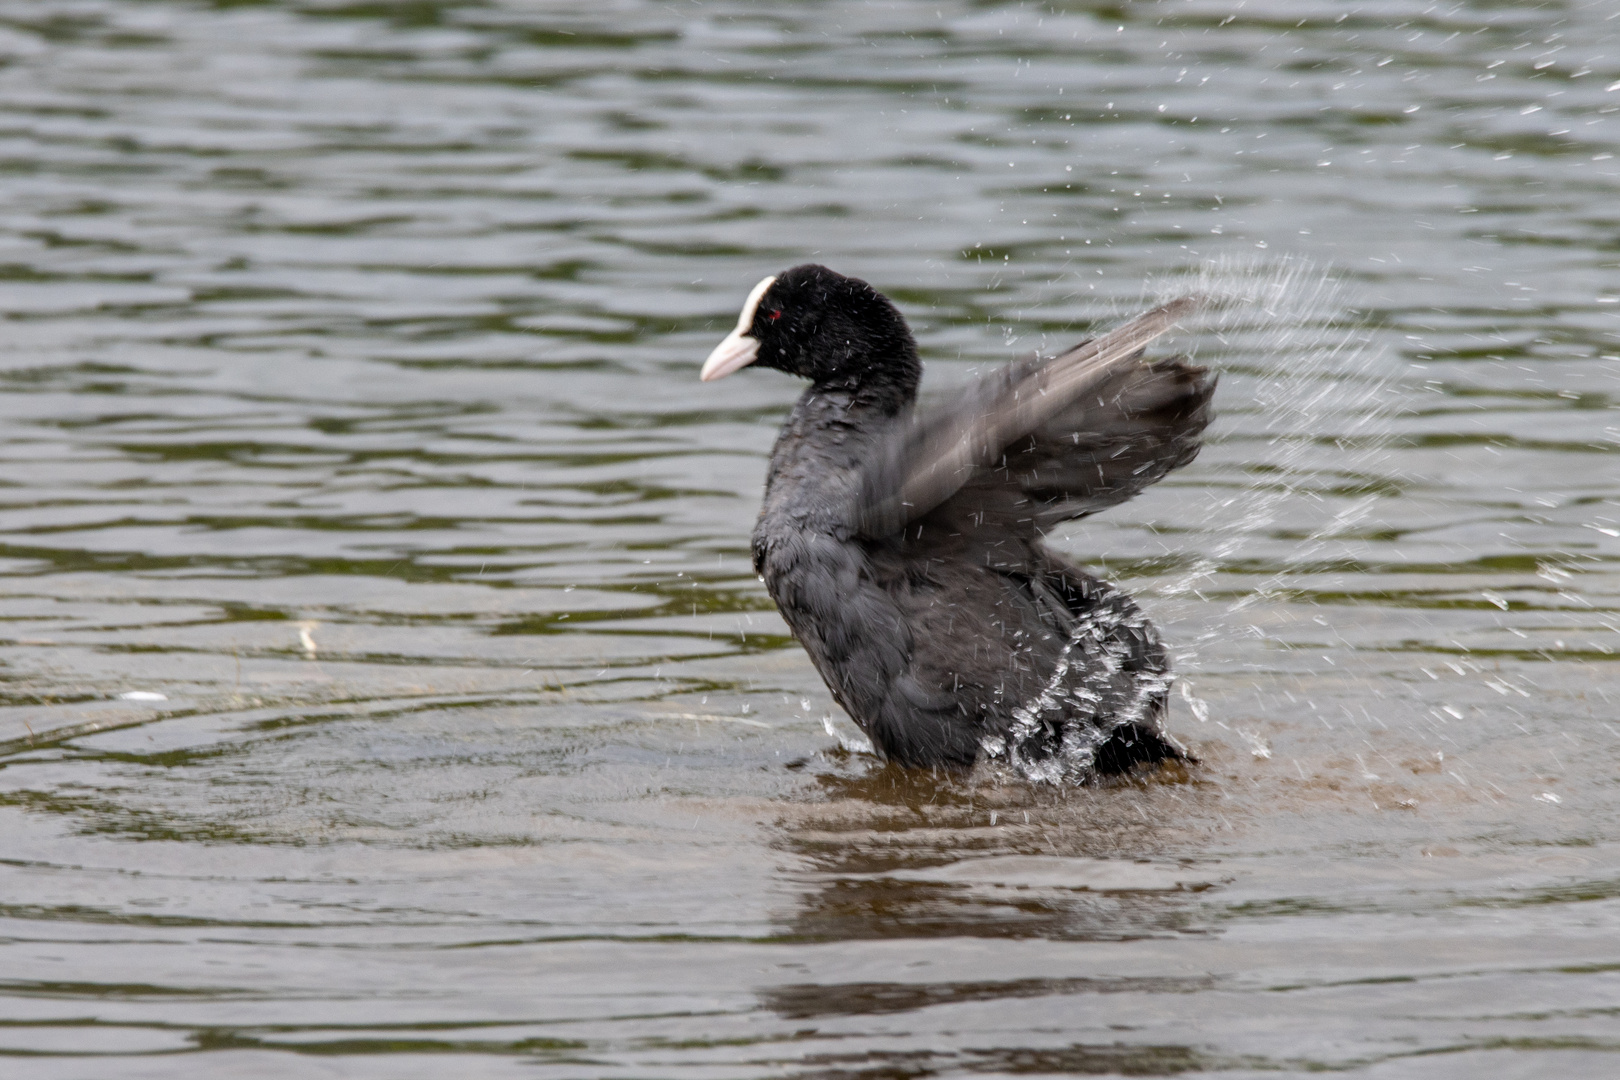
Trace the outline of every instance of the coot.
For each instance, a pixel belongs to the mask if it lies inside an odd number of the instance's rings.
[[[1053,526],[1121,503],[1198,454],[1216,378],[1178,357],[1147,361],[1143,348],[1199,305],[1195,297],[1172,301],[1056,357],[1012,362],[931,409],[915,405],[921,369],[913,337],[895,305],[865,282],[813,264],[794,267],[753,287],[736,326],[702,365],[701,379],[714,380],[753,364],[810,380],[774,445],[753,545],[753,562],[789,626],[840,704],[888,759],[906,766],[964,769],[982,758],[1001,759],[1035,780],[1077,781],[1184,754],[1162,729],[1171,672],[1161,637],[1129,596],[1045,547],[1040,537]]]

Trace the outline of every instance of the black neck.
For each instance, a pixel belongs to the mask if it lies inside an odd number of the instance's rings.
[[[818,394],[845,398],[850,411],[871,412],[890,417],[915,402],[921,375],[921,365],[914,346],[908,339],[902,346],[876,363],[851,365],[848,373],[815,381],[811,389]]]

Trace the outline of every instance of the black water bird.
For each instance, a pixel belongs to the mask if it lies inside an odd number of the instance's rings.
[[[1128,595],[1047,549],[1040,537],[1053,526],[1123,502],[1198,454],[1216,379],[1183,358],[1145,360],[1145,346],[1199,306],[1196,297],[1173,301],[1055,357],[1012,362],[931,409],[915,405],[921,369],[913,336],[895,306],[868,284],[817,265],[802,265],[760,282],[748,296],[737,325],[702,365],[701,379],[714,380],[753,364],[811,380],[775,443],[753,545],[754,562],[776,604],[837,700],[888,759],[907,766],[965,768],[986,757],[1003,759],[1033,779],[1077,781],[1184,754],[1162,730],[1171,669],[1158,632]]]

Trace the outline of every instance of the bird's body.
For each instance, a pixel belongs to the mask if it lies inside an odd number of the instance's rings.
[[[986,756],[1003,758],[1038,779],[1075,779],[1180,755],[1160,727],[1170,676],[1166,652],[1154,628],[1128,596],[1049,551],[1039,538],[1049,526],[1122,501],[1196,454],[1214,381],[1180,360],[1143,362],[1138,343],[1166,330],[1178,312],[1162,309],[1105,338],[1051,360],[1011,364],[932,411],[914,405],[920,369],[909,332],[891,304],[863,283],[811,265],[760,283],[735,333],[712,356],[704,376],[736,369],[738,355],[811,378],[772,450],[764,503],[753,537],[754,562],[779,609],[836,698],[887,757],[903,765],[962,768]]]

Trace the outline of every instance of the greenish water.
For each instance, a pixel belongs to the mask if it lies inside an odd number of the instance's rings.
[[[1012,1074],[1440,1077],[1612,1076],[1620,1064],[1620,411],[1620,22],[1609,3],[1071,3],[202,3],[0,0],[0,1061],[3,1074],[33,1077],[798,1077],[837,1080]],[[838,748],[842,719],[749,569],[747,545],[770,441],[799,387],[766,371],[699,386],[695,369],[760,276],[812,258],[873,281],[913,320],[935,386],[1024,351],[1064,346],[1215,261],[1295,268],[1271,331],[1178,341],[1223,368],[1219,420],[1203,456],[1146,495],[1057,539],[1138,594],[1181,656],[1171,728],[1204,759],[1186,775],[1070,792],[902,775]]]

